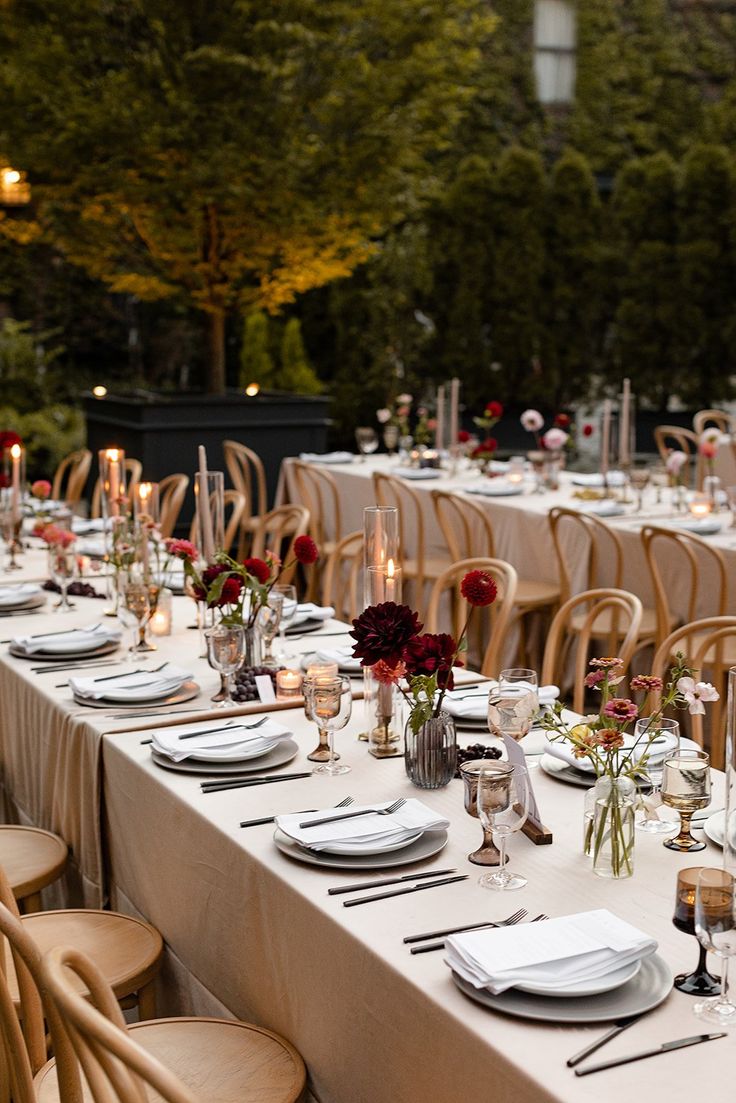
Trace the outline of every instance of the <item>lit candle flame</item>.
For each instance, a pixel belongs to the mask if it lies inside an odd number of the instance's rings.
[[[387,578],[392,579],[395,573],[395,568],[393,559],[389,558],[387,565]]]
[[[22,449],[20,445],[14,443],[11,447],[10,451],[12,458],[16,460],[20,458],[22,453]]]
[[[120,453],[119,449],[115,448],[108,448],[105,453],[108,460],[115,462],[119,462]]]

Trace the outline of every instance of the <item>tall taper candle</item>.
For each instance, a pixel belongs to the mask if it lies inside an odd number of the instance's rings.
[[[450,403],[450,413],[449,422],[450,424],[448,446],[451,450],[457,443],[459,428],[459,398],[460,380],[455,377],[451,380]]]
[[[619,422],[619,463],[622,467],[628,465],[631,459],[630,450],[630,415],[631,393],[630,379],[626,377],[623,381],[623,388],[620,417]]]
[[[11,481],[12,493],[11,502],[13,523],[17,524],[20,519],[20,501],[21,489],[20,485],[21,481],[20,473],[21,467],[22,447],[18,444],[13,444],[10,449],[12,464],[12,474]]]
[[[603,405],[601,437],[601,451],[600,462],[601,474],[605,477],[608,473],[608,469],[610,449],[611,413],[611,400],[605,399]]]
[[[437,390],[436,409],[436,419],[435,446],[438,450],[444,448],[445,426],[445,385],[440,385]]]
[[[201,444],[198,448],[199,468],[199,493],[197,503],[197,507],[200,512],[200,530],[203,536],[203,543],[202,554],[207,562],[211,563],[214,558],[214,540],[209,495],[206,449]]]

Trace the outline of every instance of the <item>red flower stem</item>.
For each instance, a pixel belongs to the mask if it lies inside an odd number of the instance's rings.
[[[435,716],[439,715],[447,688],[447,682],[452,675],[452,670],[458,657],[461,652],[461,648],[467,632],[474,607],[470,606],[465,623],[457,642],[455,651],[451,661],[449,674],[444,686],[442,687],[436,708]]]

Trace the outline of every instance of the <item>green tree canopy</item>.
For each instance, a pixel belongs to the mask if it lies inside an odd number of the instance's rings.
[[[431,180],[433,159],[445,149],[467,106],[493,23],[484,0],[220,0],[117,0],[113,5],[85,0],[6,0],[0,25],[0,145],[30,177],[36,198],[37,232],[113,290],[151,299],[177,297],[207,314],[210,325],[210,390],[224,388],[224,321],[230,310],[277,309],[303,292],[351,272],[372,251],[374,239],[416,203],[418,180]]]

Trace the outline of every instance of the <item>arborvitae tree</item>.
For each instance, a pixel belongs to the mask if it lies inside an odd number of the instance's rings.
[[[680,391],[688,372],[682,370],[678,337],[681,302],[677,244],[677,178],[675,164],[664,152],[627,163],[617,177],[613,199],[616,239],[620,261],[619,298],[614,327],[614,379],[629,376],[636,394],[664,409],[669,395]]]
[[[491,225],[493,276],[491,291],[491,335],[492,358],[501,368],[493,383],[494,393],[509,398],[523,393],[531,398],[544,397],[545,387],[539,368],[542,339],[542,285],[545,262],[544,222],[546,183],[541,158],[538,153],[511,146],[501,157],[494,180]]]
[[[559,406],[578,400],[588,387],[591,375],[599,364],[605,314],[604,254],[601,239],[602,209],[596,184],[588,160],[577,151],[567,150],[553,168],[549,188],[546,239],[547,250],[543,300],[544,318],[544,344],[541,358],[544,381],[554,406]]]
[[[736,280],[734,249],[734,221],[736,194],[736,178],[732,159],[725,147],[697,145],[690,150],[683,161],[679,200],[678,223],[679,241],[678,258],[683,301],[679,315],[683,374],[679,393],[682,398],[708,405],[727,396],[736,358],[734,353]]]
[[[281,362],[277,377],[279,390],[300,394],[320,394],[322,386],[307,358],[299,318],[293,317],[288,320],[283,331],[281,343]]]
[[[240,359],[240,384],[243,389],[251,383],[257,383],[262,389],[274,386],[274,364],[270,354],[269,321],[265,313],[258,310],[247,315],[244,325]]]

